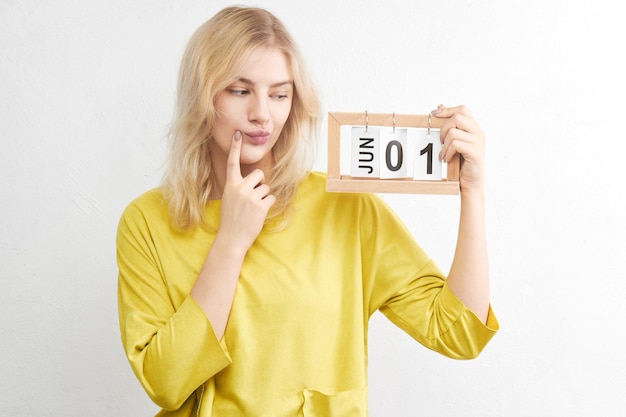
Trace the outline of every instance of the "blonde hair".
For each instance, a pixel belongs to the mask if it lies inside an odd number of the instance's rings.
[[[298,183],[310,170],[313,162],[319,117],[319,99],[294,41],[285,27],[274,15],[264,9],[244,7],[229,7],[222,10],[196,30],[189,42],[183,56],[179,73],[176,112],[169,134],[170,142],[169,159],[162,186],[174,226],[184,229],[190,229],[199,225],[205,226],[204,211],[209,202],[213,185],[213,173],[210,159],[212,126],[216,116],[214,101],[218,94],[236,79],[237,73],[254,51],[260,48],[274,48],[284,53],[290,63],[293,75],[294,89],[291,111],[273,150],[275,165],[268,183],[276,200],[266,222],[279,218],[285,218],[296,192]]]

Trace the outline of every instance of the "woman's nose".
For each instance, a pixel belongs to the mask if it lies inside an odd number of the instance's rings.
[[[258,97],[253,100],[249,113],[249,118],[251,122],[255,122],[262,126],[269,120],[270,116],[268,103],[266,98]]]

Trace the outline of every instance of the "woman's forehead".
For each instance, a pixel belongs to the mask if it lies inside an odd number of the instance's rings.
[[[293,81],[293,75],[290,60],[286,53],[276,48],[255,48],[250,51],[247,56],[243,56],[238,69],[235,74],[235,78],[245,80],[252,84],[262,83],[268,85],[282,84]]]

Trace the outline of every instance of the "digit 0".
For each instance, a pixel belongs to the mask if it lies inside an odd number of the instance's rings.
[[[403,150],[402,145],[398,140],[393,140],[388,143],[386,149],[386,153],[385,158],[387,167],[390,171],[395,172],[399,170],[402,166],[403,160]],[[392,148],[397,148],[396,154],[397,158],[395,164],[393,164],[392,159]]]

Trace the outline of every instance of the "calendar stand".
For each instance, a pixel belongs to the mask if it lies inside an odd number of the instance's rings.
[[[356,178],[346,175],[340,175],[340,134],[342,125],[365,126],[365,113],[331,112],[328,115],[328,169],[326,185],[326,190],[330,192],[364,192],[418,194],[459,194],[460,156],[456,155],[447,165],[447,174],[445,179],[432,181],[428,180],[400,179]],[[410,128],[428,128],[429,119],[428,115],[377,114],[368,113],[367,117],[369,126],[393,126],[394,120],[396,126]],[[431,121],[431,128],[440,128],[443,124],[443,120],[432,116]]]

